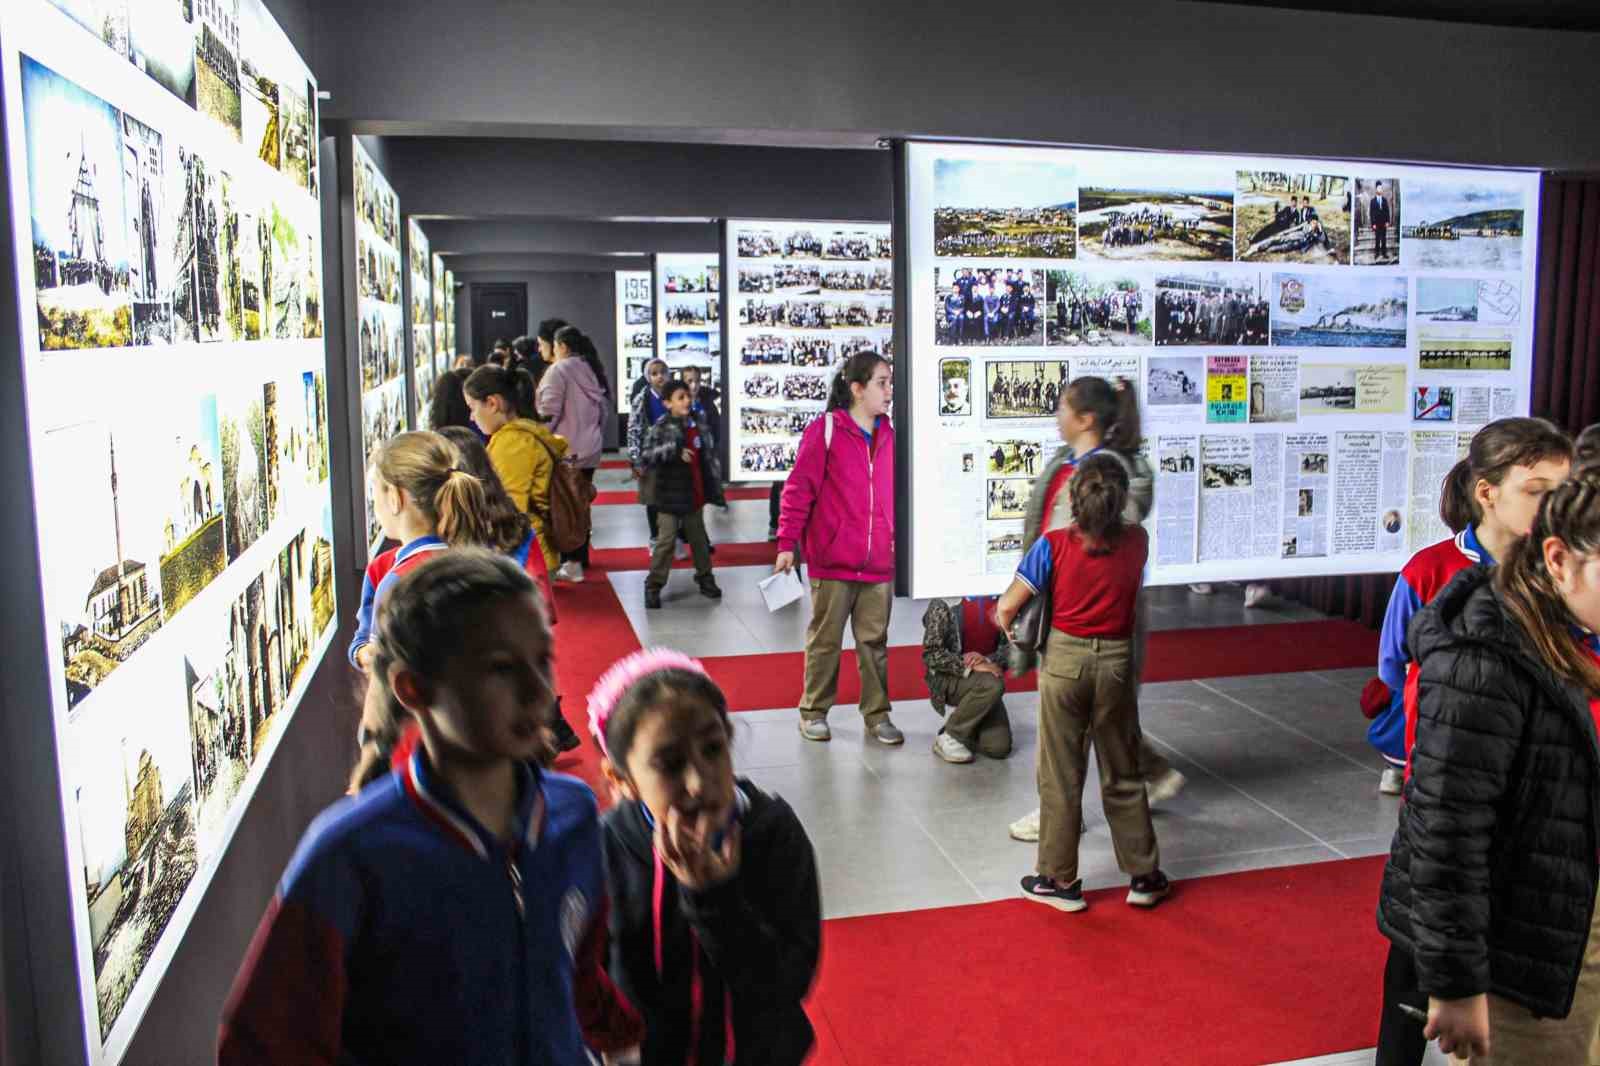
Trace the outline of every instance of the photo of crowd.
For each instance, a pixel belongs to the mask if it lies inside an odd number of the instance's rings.
[[[857,267],[834,268],[821,273],[820,278],[821,290],[827,292],[864,292],[891,293],[893,289],[892,268],[885,266],[869,268]]]
[[[741,430],[747,434],[766,436],[798,437],[817,416],[816,411],[799,411],[780,409],[749,407],[741,410]]]
[[[940,268],[935,270],[936,343],[942,345],[1022,346],[1043,344],[1043,324],[1037,300],[1045,288],[1043,271],[1015,268]]]
[[[986,364],[986,413],[989,418],[1031,418],[1052,417],[1055,413],[1059,396],[1068,383],[1068,362],[1064,359],[1027,361],[993,361]]]
[[[1047,343],[1066,345],[1103,345],[1124,346],[1147,345],[1151,342],[1151,324],[1144,291],[1138,279],[1122,276],[1101,276],[1078,271],[1052,271],[1047,274]]]
[[[1074,258],[1077,241],[1077,182],[1075,169],[1045,162],[996,162],[940,159],[935,162],[934,252],[939,257]]]
[[[786,442],[748,445],[743,446],[740,451],[740,469],[751,472],[786,472],[794,468],[797,444]]]
[[[782,388],[782,395],[785,400],[807,402],[823,402],[827,401],[830,385],[830,375],[813,373],[793,373],[785,377]]]
[[[695,326],[707,324],[715,319],[709,316],[709,298],[694,297],[689,299],[675,298],[664,303],[662,314],[666,323],[671,326]]]
[[[780,381],[777,376],[764,371],[748,374],[744,379],[743,393],[745,397],[755,399],[772,399],[778,396],[780,389]]]
[[[773,273],[770,269],[741,267],[738,273],[738,292],[742,294],[770,294],[774,292],[775,282]]]
[[[1232,191],[1179,188],[1120,188],[1086,187],[1080,193],[1079,259],[1208,260],[1232,261],[1234,214]]]
[[[1027,505],[1031,494],[1033,482],[1027,478],[1005,478],[988,480],[986,518],[990,520],[1020,519],[1025,517]]]
[[[871,306],[863,301],[844,303],[829,301],[779,301],[751,300],[742,304],[739,310],[739,325],[808,329],[866,328],[893,325],[892,305],[885,302]]]
[[[1174,275],[1157,279],[1154,318],[1154,338],[1157,345],[1261,346],[1268,344],[1269,306],[1258,280],[1226,279],[1214,274],[1208,277],[1193,275]]]

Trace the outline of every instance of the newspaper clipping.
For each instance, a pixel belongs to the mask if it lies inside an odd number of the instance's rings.
[[[1383,455],[1379,496],[1380,514],[1378,520],[1377,547],[1380,552],[1401,551],[1404,547],[1403,517],[1406,509],[1407,468],[1409,459],[1408,436],[1405,432],[1384,432],[1382,436]]]
[[[1246,435],[1207,436],[1201,436],[1201,477],[1199,531],[1199,562],[1247,558],[1253,549],[1253,527],[1255,504],[1253,488],[1253,437]]]
[[[1338,474],[1336,486],[1337,496],[1333,534],[1333,554],[1338,555],[1368,553],[1376,550],[1378,523],[1377,507],[1382,457],[1382,434],[1375,431],[1338,432],[1336,459]]]
[[[1253,483],[1254,499],[1253,540],[1250,556],[1272,558],[1278,554],[1280,525],[1278,517],[1281,506],[1283,435],[1275,433],[1259,433],[1254,436]]]
[[[1246,379],[1249,357],[1241,355],[1212,355],[1207,357],[1207,407],[1206,422],[1211,423],[1242,423],[1246,421]]]
[[[1440,493],[1444,479],[1458,459],[1464,456],[1473,436],[1471,432],[1447,430],[1414,430],[1412,434],[1408,548],[1413,552],[1447,537],[1452,533],[1439,517],[1438,508]]]
[[[1292,354],[1272,354],[1268,355],[1250,355],[1249,360],[1249,423],[1296,422],[1298,409],[1298,357]]]
[[[1197,510],[1197,464],[1198,442],[1195,436],[1159,436],[1157,440],[1157,461],[1155,465],[1156,531],[1156,566],[1187,565],[1195,562],[1195,537]]]
[[[1069,364],[1069,382],[1082,377],[1100,377],[1114,385],[1120,382],[1133,389],[1138,390],[1140,375],[1140,363],[1138,355],[1074,355]]]
[[[1284,491],[1282,505],[1284,515],[1281,552],[1283,558],[1324,556],[1328,554],[1327,536],[1329,503],[1329,436],[1322,433],[1293,433],[1286,436],[1283,466]]]

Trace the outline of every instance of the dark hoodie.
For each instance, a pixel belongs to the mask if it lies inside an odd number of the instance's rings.
[[[655,860],[651,830],[638,803],[624,802],[603,817],[603,846],[612,900],[610,919],[610,974],[646,1020],[647,1034],[642,1056],[643,1066],[685,1066],[692,1032],[699,1033],[694,1061],[702,1066],[731,1062],[739,1066],[799,1066],[814,1043],[814,1033],[801,1004],[815,976],[820,950],[820,899],[813,848],[792,808],[781,798],[768,796],[742,777],[737,783],[746,800],[740,819],[742,859],[735,878],[699,894],[687,891]],[[727,1006],[731,1004],[733,1049],[728,1048]],[[698,1019],[693,1006],[696,978],[700,987]]]
[[[1600,828],[1600,750],[1585,694],[1545,666],[1493,587],[1493,570],[1479,565],[1458,574],[1411,622],[1407,640],[1418,664],[1418,724],[1411,771],[1377,910],[1379,927],[1396,945],[1413,953],[1421,992],[1445,1000],[1492,992],[1541,1016],[1564,1017],[1570,1012],[1585,953],[1597,886],[1597,832]]]

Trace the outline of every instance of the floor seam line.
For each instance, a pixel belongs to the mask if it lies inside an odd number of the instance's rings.
[[[1258,709],[1201,679],[1193,679],[1198,686],[1245,709],[1251,713],[1278,726],[1283,729],[1313,743],[1368,772],[1376,772],[1370,767],[1344,752],[1293,726],[1287,724],[1267,713]]]

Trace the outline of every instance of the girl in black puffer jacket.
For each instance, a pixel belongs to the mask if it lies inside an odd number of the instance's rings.
[[[1426,1033],[1447,1052],[1471,1053],[1473,1063],[1588,1065],[1600,1020],[1600,929],[1596,925],[1597,856],[1600,852],[1600,637],[1600,471],[1591,468],[1547,493],[1529,537],[1519,541],[1497,572],[1480,567],[1461,572],[1412,622],[1407,639],[1419,666],[1419,718],[1410,779],[1382,889],[1378,926],[1400,949],[1412,952],[1429,1013]]]

